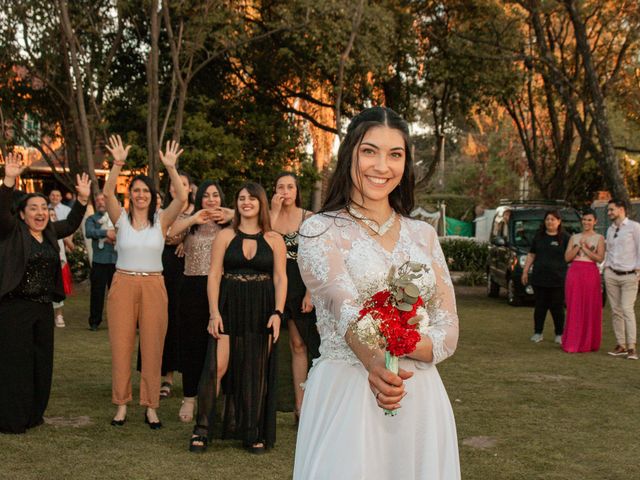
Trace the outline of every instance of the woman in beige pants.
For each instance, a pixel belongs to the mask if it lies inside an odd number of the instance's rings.
[[[188,194],[181,181],[176,168],[177,159],[182,152],[176,142],[168,142],[164,154],[160,151],[160,158],[167,170],[176,194],[170,206],[161,212],[156,211],[156,193],[151,179],[143,175],[134,176],[129,185],[130,202],[128,212],[122,208],[115,194],[117,178],[131,146],[124,147],[120,136],[111,136],[107,148],[113,157],[114,162],[104,189],[109,217],[117,229],[116,239],[117,263],[107,302],[107,311],[112,357],[112,402],[118,407],[111,424],[115,426],[123,426],[126,420],[127,403],[132,400],[131,383],[131,358],[135,343],[136,325],[139,329],[142,364],[140,391],[140,404],[146,407],[144,420],[153,430],[161,427],[156,410],[159,406],[162,353],[167,324],[167,296],[163,281],[161,257],[167,230],[176,219]]]

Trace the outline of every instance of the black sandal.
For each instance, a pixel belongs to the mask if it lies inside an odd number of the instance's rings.
[[[171,396],[172,383],[165,381],[161,383],[160,394],[160,399],[165,399]]]
[[[207,436],[193,434],[190,440],[189,445],[189,452],[202,453],[207,449],[208,441]]]

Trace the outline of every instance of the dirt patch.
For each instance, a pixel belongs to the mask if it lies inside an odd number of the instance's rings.
[[[487,449],[495,447],[497,443],[497,439],[487,436],[477,436],[473,437],[470,437],[462,440],[463,445],[478,449]]]
[[[84,427],[92,424],[91,418],[88,416],[79,416],[77,417],[45,417],[44,420],[46,424],[61,427],[73,427],[75,428]]]

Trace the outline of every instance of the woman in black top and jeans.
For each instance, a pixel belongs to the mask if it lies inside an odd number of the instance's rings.
[[[6,159],[4,182],[0,189],[0,433],[23,433],[28,429],[42,424],[50,393],[53,361],[53,341],[54,323],[52,302],[65,299],[60,265],[58,240],[71,235],[80,225],[85,211],[90,189],[90,182],[86,174],[77,177],[76,189],[79,196],[66,220],[50,223],[47,198],[41,194],[33,193],[22,196],[15,213],[11,208],[16,180],[25,168],[9,154]]]
[[[555,334],[555,343],[560,344],[564,327],[564,285],[567,267],[564,257],[565,249],[570,237],[562,229],[560,213],[556,210],[550,210],[545,213],[544,220],[539,231],[534,238],[523,269],[522,280],[523,285],[530,283],[533,287],[535,292],[534,331],[531,341],[537,343],[543,340],[543,330],[547,311],[550,310],[554,322]],[[528,274],[531,265],[533,270],[530,280]]]

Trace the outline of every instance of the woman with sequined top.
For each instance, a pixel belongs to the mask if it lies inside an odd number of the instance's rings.
[[[194,210],[192,214],[184,218],[179,218],[171,228],[172,234],[182,242],[184,254],[184,275],[178,299],[179,351],[179,362],[181,367],[184,396],[179,413],[180,421],[191,422],[193,418],[199,380],[203,365],[209,336],[207,330],[209,318],[209,306],[207,296],[207,278],[210,266],[212,245],[218,233],[233,217],[233,210],[222,207],[224,197],[219,185],[213,181],[207,179],[199,187],[196,193]]]
[[[295,402],[295,421],[298,422],[304,392],[301,386],[306,380],[310,360],[319,356],[318,348],[320,340],[316,326],[316,319],[310,293],[303,283],[297,263],[298,241],[298,231],[304,220],[313,213],[301,208],[301,193],[297,178],[292,172],[283,172],[276,178],[274,195],[271,202],[271,216],[273,229],[282,235],[287,249],[287,271],[288,285],[284,316],[288,326]]]
[[[0,190],[0,432],[18,434],[43,423],[43,414],[47,406],[51,386],[53,358],[54,316],[52,302],[64,300],[64,290],[60,265],[58,240],[73,234],[81,224],[90,191],[90,182],[87,175],[77,176],[77,200],[65,221],[50,221],[47,197],[38,193],[25,194],[18,204],[17,212],[12,211],[13,196],[16,180],[25,168],[19,159],[9,154],[6,159],[4,182]]]

